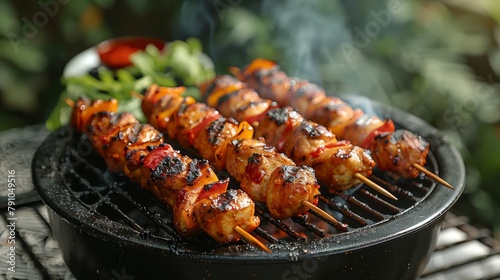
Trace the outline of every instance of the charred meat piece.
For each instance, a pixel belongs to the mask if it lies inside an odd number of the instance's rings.
[[[413,165],[414,162],[422,166],[425,164],[425,159],[429,150],[429,144],[421,137],[407,130],[397,130],[393,133],[383,133],[376,136],[373,141],[372,155],[377,162],[379,169],[393,172],[405,178],[412,178],[417,177],[420,172]]]
[[[193,214],[203,230],[213,236],[216,241],[222,242],[226,240],[238,240],[239,236],[233,230],[235,226],[239,226],[246,231],[251,231],[257,227],[260,221],[258,217],[253,216],[255,209],[255,205],[244,191],[231,189],[221,195],[216,196],[215,198],[209,197],[203,198],[195,205]],[[233,235],[227,235],[229,231]]]
[[[320,194],[318,185],[312,169],[304,167],[299,167],[295,166],[294,162],[281,153],[279,153],[273,148],[255,139],[247,140],[233,140],[228,146],[227,171],[237,179],[241,179],[241,188],[252,196],[257,197],[266,203],[267,208],[272,216],[279,219],[291,217],[297,214],[306,212],[308,208],[301,205],[304,200],[316,204],[318,195]]]

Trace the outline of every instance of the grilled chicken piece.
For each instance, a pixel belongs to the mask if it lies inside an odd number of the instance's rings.
[[[379,169],[394,172],[405,178],[413,178],[418,176],[419,172],[413,165],[414,162],[422,166],[425,164],[425,159],[429,150],[429,144],[419,136],[406,130],[397,130],[393,133],[381,133],[374,138],[372,152],[373,157],[377,161]]]
[[[232,78],[233,83],[238,83],[235,79],[227,76],[222,76],[205,85],[204,99],[214,102],[220,110],[239,104],[242,106],[231,110],[240,113],[233,115],[224,115],[228,117],[233,117],[237,119],[242,116],[257,123],[254,138],[263,139],[268,145],[276,147],[278,152],[282,152],[295,161],[296,165],[307,165],[314,168],[317,179],[332,192],[343,191],[361,182],[354,174],[359,174],[369,177],[375,164],[370,155],[361,148],[353,145],[346,141],[337,141],[336,137],[325,127],[314,122],[306,120],[295,110],[290,107],[282,108],[274,108],[270,106],[263,112],[254,110],[250,104],[244,102],[264,103],[269,104],[269,102],[259,97],[255,91],[244,88],[235,93],[225,90],[224,86],[229,86]],[[247,95],[252,97],[239,100],[236,98]],[[227,94],[232,96],[226,98]]]
[[[366,177],[370,176],[375,163],[369,154],[362,148],[347,143],[346,145],[332,147],[324,150],[324,151],[314,162],[312,166],[319,175],[317,177],[320,182],[328,182],[330,187],[329,189],[331,192],[342,191],[352,187],[360,182],[355,176],[355,174],[360,174]]]
[[[287,218],[300,213],[306,212],[308,208],[302,205],[302,201],[309,201],[314,204],[318,202],[317,198],[320,194],[318,185],[314,176],[314,170],[306,167],[297,167],[294,162],[281,153],[279,153],[272,147],[267,146],[266,144],[254,139],[246,140],[234,140],[228,144],[226,170],[237,180],[241,181],[240,187],[257,201],[264,201],[271,215],[276,218]]]
[[[141,125],[138,133],[136,139],[134,139],[134,142],[126,146],[125,151],[125,157],[127,161],[123,171],[126,176],[130,178],[133,182],[141,183],[142,174],[140,168],[142,160],[145,157],[155,148],[159,146],[163,143],[163,134],[161,133],[152,126],[148,124],[144,124],[146,125]]]
[[[132,114],[127,113],[116,115],[117,104],[115,100],[105,101],[92,101],[85,99],[79,99],[76,103],[72,114],[71,123],[78,132],[86,134],[96,150],[105,160],[109,170],[113,172],[123,172],[133,181],[138,183],[145,189],[152,192],[156,197],[166,205],[173,208],[173,214],[175,229],[183,236],[190,236],[198,233],[203,230],[214,239],[222,243],[239,241],[240,236],[234,231],[234,227],[239,226],[249,231],[254,230],[259,224],[259,218],[254,216],[254,203],[245,193],[240,193],[236,196],[239,202],[232,203],[241,207],[226,208],[222,207],[214,211],[203,212],[203,205],[216,204],[234,195],[227,193],[228,180],[220,182],[206,160],[192,159],[182,155],[170,146],[163,143],[163,138],[161,133],[148,124],[140,124]],[[214,224],[227,224],[231,216],[236,217],[231,223],[231,227],[224,227],[216,231],[201,223],[209,216]],[[220,187],[212,188],[215,184]],[[194,213],[196,208],[196,217]]]
[[[202,92],[208,90],[211,92],[218,92],[217,96],[204,95],[204,102],[211,107],[217,108],[218,111],[224,116],[231,116],[239,121],[248,121],[252,126],[259,125],[252,120],[253,116],[267,112],[270,108],[274,106],[272,103],[264,100],[254,91],[245,87],[247,86],[236,81],[233,77],[225,75],[210,81],[200,86]],[[226,104],[223,106],[219,106],[222,104]]]
[[[296,78],[288,77],[285,72],[281,71],[278,64],[273,61],[262,59],[256,59],[240,71],[233,71],[239,80],[246,83],[264,98],[277,101],[280,106],[293,106],[306,118],[326,126],[340,139],[348,140],[353,144],[370,150],[374,155],[379,144],[375,144],[374,139],[377,135],[383,134],[387,137],[396,130],[391,120],[382,120],[377,117],[367,116],[359,109],[354,110],[337,97],[327,96],[324,89],[307,81]],[[413,145],[406,143],[398,149],[393,149],[391,154],[387,153],[380,154],[374,158],[381,169],[386,170],[406,178],[415,178],[419,173],[411,165],[417,163],[421,165],[425,164],[427,153],[425,149],[421,149],[418,145]],[[398,164],[387,164],[395,158],[404,158],[410,161],[405,164],[408,168],[403,168]],[[419,142],[426,142],[421,137]]]
[[[309,209],[301,202],[308,201],[317,204],[318,202],[318,196],[320,195],[319,186],[314,175],[314,170],[306,166],[283,165],[273,171],[270,177],[270,182],[267,187],[266,192],[266,198],[269,210],[272,215],[277,218],[294,216],[297,213],[304,213]]]
[[[308,211],[301,203],[305,200],[314,204],[318,203],[319,188],[313,170],[301,167],[296,167],[293,161],[257,140],[252,139],[254,130],[245,122],[239,123],[231,118],[226,119],[219,112],[203,103],[192,103],[181,106],[183,97],[176,90],[151,86],[147,91],[143,100],[143,109],[150,122],[156,124],[161,131],[167,131],[170,137],[177,140],[182,146],[195,148],[202,157],[209,160],[217,169],[226,169],[230,175],[238,181],[242,190],[249,194],[253,200],[265,203],[271,214],[276,218],[287,218]],[[290,167],[296,171],[286,173],[300,176],[292,183],[290,175],[284,180],[285,172],[279,172],[284,167]],[[271,190],[275,190],[284,195],[269,194]]]
[[[257,60],[258,64],[254,62],[245,69],[236,75],[239,80],[248,84],[251,88],[258,89],[264,85],[266,85],[266,92],[258,92],[259,95],[265,98],[274,100],[281,107],[288,105],[289,91],[296,87],[297,85],[302,83],[297,79],[293,80],[289,79],[287,75],[282,71],[281,72],[278,65],[274,62],[266,60]],[[269,97],[268,94],[272,95],[273,99]],[[258,75],[254,74],[258,71]]]
[[[323,124],[327,128],[336,135],[342,135],[345,128],[355,116],[362,114],[360,109],[353,110],[349,105],[337,98],[326,98],[319,100],[315,100],[313,104],[302,100],[304,98],[298,98],[291,103],[290,105],[297,108],[299,112],[304,112],[304,117],[317,123]]]
[[[254,139],[249,139],[244,141],[232,141],[228,144],[226,160],[226,169],[236,180],[240,182],[240,188],[246,192],[257,201],[266,201],[266,192],[267,186],[270,181],[271,173],[277,168],[283,165],[295,165],[292,160],[280,153],[277,153],[275,149],[268,146],[264,143]]]
[[[222,242],[226,240],[236,240],[240,237],[234,230],[235,226],[239,226],[246,231],[250,231],[256,228],[260,222],[259,218],[254,216],[255,205],[244,191],[231,189],[221,195],[214,197],[208,197],[200,199],[194,207],[193,213],[195,218],[200,224],[201,228],[212,236],[217,241]]]

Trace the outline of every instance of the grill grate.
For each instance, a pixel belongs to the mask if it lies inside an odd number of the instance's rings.
[[[152,235],[172,244],[184,241],[173,229],[172,212],[150,194],[146,192],[123,176],[112,175],[107,172],[104,162],[95,152],[81,148],[92,146],[84,136],[73,139],[66,147],[60,159],[61,172],[65,184],[76,198],[87,207],[89,211],[95,211],[116,222],[126,225],[139,232],[142,238],[147,238]],[[373,179],[384,186],[398,197],[397,202],[377,194],[367,186],[362,185],[348,193],[332,194],[323,189],[319,201],[318,206],[336,218],[339,222],[334,224],[322,218],[311,211],[307,214],[282,221],[274,220],[268,213],[265,206],[258,205],[257,213],[262,220],[258,236],[274,244],[277,240],[288,241],[296,240],[301,241],[326,237],[334,234],[350,232],[360,228],[383,222],[396,216],[415,205],[429,194],[436,185],[433,181],[422,178],[411,180],[397,180],[381,172],[375,172]],[[436,172],[436,161],[430,152],[427,168]],[[205,250],[208,237],[201,236],[195,247]],[[218,247],[222,245],[208,242],[212,246]]]
[[[500,279],[500,243],[491,237],[490,232],[486,230],[480,230],[470,225],[467,217],[462,216],[458,217],[449,213],[439,237],[437,246],[421,279],[426,280],[457,279],[475,279],[479,280],[496,279]]]

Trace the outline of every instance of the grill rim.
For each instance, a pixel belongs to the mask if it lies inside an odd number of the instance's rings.
[[[206,262],[234,263],[245,262],[290,262],[290,253],[298,253],[297,260],[313,257],[324,257],[363,249],[410,235],[441,219],[459,198],[464,189],[465,169],[463,161],[457,150],[444,138],[443,134],[419,118],[401,110],[382,103],[370,101],[379,116],[393,119],[397,124],[407,129],[418,133],[431,143],[431,149],[438,165],[439,175],[454,186],[456,190],[450,190],[437,184],[425,198],[409,208],[389,219],[343,233],[337,233],[327,237],[311,240],[293,242],[295,250],[290,250],[278,244],[270,244],[273,254],[269,255],[248,245],[230,245],[241,248],[231,252],[217,250],[195,254],[177,251],[163,240],[159,240],[153,235],[146,239],[142,239],[137,231],[107,218],[99,213],[93,213],[86,218],[95,218],[98,214],[107,220],[106,226],[112,225],[106,232],[92,224],[85,223],[76,216],[71,215],[49,195],[50,192],[61,191],[58,195],[77,200],[64,186],[59,186],[63,181],[58,171],[58,159],[66,145],[61,145],[57,142],[72,136],[72,130],[66,126],[50,134],[41,146],[35,153],[32,163],[32,174],[34,185],[45,205],[55,214],[59,216],[78,230],[82,230],[100,239],[133,248],[150,250],[162,255],[169,254],[173,257]],[[120,229],[130,235],[126,239],[122,236],[112,236],[109,231]],[[356,96],[346,96],[342,98],[349,103],[355,102]],[[422,219],[417,218],[416,211],[429,214],[426,218]],[[50,167],[51,171],[57,173],[52,177],[48,175],[45,167]],[[322,249],[317,248],[325,244],[330,246]],[[378,236],[380,231],[388,233]],[[85,207],[79,205],[83,210],[89,210]],[[56,151],[52,150],[55,145]],[[51,156],[57,159],[53,160]]]

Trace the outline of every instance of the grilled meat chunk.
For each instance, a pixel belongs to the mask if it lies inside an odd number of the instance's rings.
[[[372,152],[374,158],[377,161],[379,169],[393,172],[405,178],[412,178],[417,177],[420,172],[413,166],[413,162],[423,166],[425,163],[425,159],[429,150],[429,144],[421,137],[407,130],[397,130],[393,133],[384,133],[380,134],[374,138]]]
[[[306,167],[297,167],[294,162],[281,153],[279,153],[273,148],[255,139],[230,141],[228,148],[227,171],[237,179],[241,178],[241,183],[240,187],[252,197],[255,196],[257,201],[264,201],[270,213],[273,217],[281,219],[290,217],[300,213],[306,212],[308,208],[302,205],[302,201],[308,201],[314,204],[318,202],[317,197],[320,193],[319,188],[314,175],[314,170]]]
[[[239,234],[235,232],[234,227],[239,226],[246,231],[250,231],[257,227],[260,221],[258,217],[254,216],[255,206],[252,200],[241,190],[237,190],[231,189],[224,193],[213,198],[211,197],[203,198],[195,205],[193,213],[196,220],[204,231],[209,233],[217,241],[221,242],[227,240],[239,240]]]

